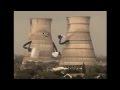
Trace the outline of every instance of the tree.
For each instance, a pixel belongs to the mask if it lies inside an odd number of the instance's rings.
[[[23,70],[16,72],[15,79],[30,79],[36,74],[35,71],[34,71],[31,69],[26,69],[24,70]]]
[[[82,69],[82,73],[86,73],[86,71],[85,64],[83,62]]]

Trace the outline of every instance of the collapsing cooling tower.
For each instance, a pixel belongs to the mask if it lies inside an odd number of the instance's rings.
[[[32,18],[30,21],[30,25],[31,31],[29,37],[30,35],[30,41],[32,41],[30,47],[32,50],[31,52],[27,52],[25,55],[24,60],[23,58],[23,63],[27,61],[27,60],[30,61],[30,60],[35,61],[44,61],[42,62],[46,61],[50,61],[52,58],[52,53],[54,49],[53,43],[51,35],[51,23],[52,19],[44,18]]]
[[[76,16],[78,17],[68,17],[67,19],[68,27],[68,31],[66,36],[66,40],[69,40],[69,42],[65,44],[65,48],[64,48],[62,53],[62,57],[60,61],[60,65],[83,65],[84,62],[85,65],[89,65],[94,64],[96,57],[95,59],[95,55],[91,39],[89,31],[89,25],[90,17],[84,16],[86,17],[80,16]]]

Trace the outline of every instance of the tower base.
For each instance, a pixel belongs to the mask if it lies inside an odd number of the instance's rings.
[[[45,57],[35,58],[28,57],[24,57],[22,63],[21,67],[20,68],[21,70],[26,69],[33,69],[34,67],[33,66],[37,67],[35,66],[39,65],[46,64],[46,65],[50,63],[54,63],[59,65],[59,61],[60,60],[49,57]]]

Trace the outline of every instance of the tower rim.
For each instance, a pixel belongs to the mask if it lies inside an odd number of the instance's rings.
[[[68,18],[66,19],[72,18],[76,18],[74,17],[78,18],[76,17],[86,18],[90,18],[90,16],[70,16],[65,18]]]
[[[45,20],[49,20],[52,21],[52,18],[36,18],[32,17],[34,18],[30,18],[30,20],[37,19]]]

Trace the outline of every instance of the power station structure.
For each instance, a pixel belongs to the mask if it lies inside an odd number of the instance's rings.
[[[86,16],[76,16],[72,17],[67,17],[67,26],[66,41],[62,44],[66,44],[65,45],[61,54],[62,55],[60,60],[59,61],[59,65],[62,66],[79,66],[84,64],[85,65],[92,65],[96,63],[96,58],[90,35],[89,27],[90,21],[90,17]],[[24,47],[24,48],[29,50],[24,54],[24,56],[22,64],[26,64],[27,61],[40,62],[49,62],[54,61],[53,59],[52,52],[56,51],[57,53],[57,49],[52,39],[51,32],[51,25],[52,19],[50,18],[31,18],[30,21],[30,28],[31,30],[29,36],[30,41],[25,44]],[[27,48],[26,45],[29,45]]]
[[[48,62],[52,60],[52,53],[54,50],[54,45],[52,40],[51,31],[51,25],[52,19],[50,18],[31,18],[30,21],[30,28],[31,30],[29,36],[30,41],[24,45],[24,48],[29,50],[24,54],[23,63],[24,64],[28,61],[38,62],[40,61],[44,62]],[[27,48],[26,45],[27,45],[29,44],[29,45]]]
[[[94,64],[96,60],[96,56],[95,55],[94,50],[91,39],[90,34],[89,27],[90,21],[90,17],[88,16],[74,16],[76,17],[72,16],[74,17],[67,17],[67,29],[66,40],[69,40],[69,42],[66,42],[62,52],[62,57],[61,57],[59,65],[62,66],[77,66],[85,64],[86,65],[92,65]]]

